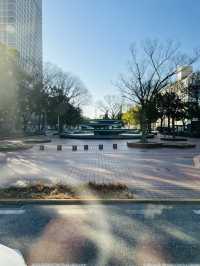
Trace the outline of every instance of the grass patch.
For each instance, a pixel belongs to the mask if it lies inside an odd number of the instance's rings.
[[[131,193],[126,185],[118,183],[100,184],[92,182],[89,183],[77,186],[63,185],[64,184],[47,185],[39,183],[37,184],[31,184],[21,187],[14,186],[0,189],[0,199],[93,199],[97,198],[104,199],[133,199],[133,194]]]
[[[0,142],[0,152],[9,152],[13,151],[24,150],[32,148],[32,145],[24,143],[20,141],[21,142],[13,142],[4,141]]]

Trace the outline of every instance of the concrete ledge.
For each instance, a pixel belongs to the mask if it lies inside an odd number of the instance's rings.
[[[28,140],[23,140],[24,143],[29,144],[35,144],[50,143],[51,141],[51,139],[26,139]]]
[[[195,148],[196,146],[195,144],[189,143],[164,143],[162,146],[165,148],[175,148],[182,149]]]
[[[124,140],[130,140],[137,139],[137,140],[141,139],[141,135],[139,134],[132,134],[114,135],[96,135],[72,134],[62,134],[61,133],[60,138],[67,139],[73,139],[90,140]],[[152,134],[150,134],[146,137],[149,138],[154,138],[154,135]]]
[[[146,143],[142,143],[138,142],[134,143],[129,142],[128,144],[127,142],[127,146],[130,148],[144,148],[148,149],[157,148],[173,148],[182,149],[195,148],[196,146],[195,144],[187,143],[151,143],[153,142]]]
[[[195,168],[199,168],[200,170],[200,155],[193,158],[193,163]]]
[[[6,160],[6,155],[2,153],[0,153],[0,163],[4,163]]]
[[[27,144],[22,142],[13,143],[15,142],[0,142],[0,152],[11,152],[30,149],[33,147],[31,144]]]
[[[136,142],[138,143],[132,143],[128,142],[127,145],[129,148],[162,148],[163,146],[163,144],[161,143],[151,143],[153,142],[145,143]]]
[[[139,136],[119,136],[121,135],[117,136],[101,136],[93,135],[89,136],[87,135],[83,136],[83,135],[81,136],[77,134],[78,135],[61,135],[60,138],[67,139],[72,139],[89,140],[126,140],[131,139],[129,140],[137,139],[141,139],[141,137]]]
[[[163,138],[159,138],[163,141],[178,141],[176,142],[181,141],[186,141],[189,139],[185,138],[178,138],[180,137],[172,138],[167,138],[161,137]]]
[[[0,205],[20,205],[18,206],[25,205],[103,205],[124,204],[157,204],[168,205],[172,204],[176,205],[181,204],[195,204],[200,205],[200,199],[181,199],[177,198],[179,199],[118,199],[120,200],[114,199],[96,199],[72,200],[29,200],[25,199],[15,200],[16,199],[10,200],[0,200]]]

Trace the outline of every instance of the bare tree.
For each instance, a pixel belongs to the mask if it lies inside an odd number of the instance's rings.
[[[146,107],[149,103],[153,101],[157,94],[166,88],[173,81],[175,76],[178,72],[178,66],[187,65],[191,65],[196,62],[200,55],[200,51],[198,50],[194,51],[194,53],[192,57],[180,53],[180,45],[178,45],[172,41],[169,41],[163,44],[156,40],[149,40],[144,42],[138,50],[136,45],[132,45],[131,50],[131,59],[128,64],[128,71],[127,75],[121,75],[117,85],[120,89],[122,93],[125,98],[141,107],[141,124],[142,138],[143,142],[146,142],[147,124],[148,124],[146,112]]]
[[[90,95],[87,89],[81,80],[77,77],[68,72],[65,72],[61,69],[55,65],[48,63],[47,63],[44,68],[44,79],[43,77],[44,86],[49,93],[53,95],[57,94],[58,93],[62,93],[66,98],[69,103],[77,107],[88,104],[90,99]]]
[[[80,79],[72,74],[67,72],[63,72],[60,68],[49,63],[45,65],[44,72],[44,77],[43,81],[44,85],[44,90],[48,92],[48,103],[49,108],[54,110],[48,110],[48,114],[55,115],[55,113],[57,117],[59,132],[61,133],[63,129],[66,113],[72,115],[71,111],[73,106],[77,111],[83,105],[89,103],[90,95],[88,91]]]
[[[122,103],[121,98],[115,95],[107,95],[105,96],[104,96],[103,100],[97,102],[97,106],[100,111],[102,114],[104,118],[114,119],[118,119],[120,116],[122,107]]]

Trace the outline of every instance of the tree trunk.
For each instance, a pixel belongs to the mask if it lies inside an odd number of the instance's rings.
[[[168,115],[167,119],[168,117],[168,134],[170,134],[170,117]]]
[[[160,123],[161,133],[163,129],[163,118],[164,117],[160,118]]]
[[[150,121],[148,124],[148,133],[151,133],[152,129],[152,123]]]
[[[175,135],[175,120],[176,119],[172,118],[172,135],[174,140],[176,136]]]
[[[63,122],[61,117],[60,116],[59,114],[58,117],[58,131],[59,135],[62,134],[63,130]]]
[[[38,131],[40,134],[41,124],[41,113],[39,113],[38,118]]]
[[[42,113],[41,122],[41,131],[44,131],[45,123],[45,119],[44,112]]]
[[[140,123],[142,135],[141,140],[142,143],[146,143],[148,142],[147,137],[147,126],[148,128],[147,122],[145,109],[146,108],[142,107],[141,112],[141,119]]]
[[[27,129],[27,122],[25,118],[23,120],[23,132],[26,133]]]
[[[183,127],[183,131],[185,131],[186,125],[185,120],[182,120]]]

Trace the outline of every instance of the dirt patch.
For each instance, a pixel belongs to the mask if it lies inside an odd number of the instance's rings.
[[[128,187],[126,185],[117,183],[101,184],[90,182],[89,183],[77,186],[72,186],[60,184],[52,185],[36,184],[32,185],[28,185],[21,187],[14,186],[0,189],[0,199],[97,199],[95,198],[102,199],[133,199],[133,193],[129,191]]]

